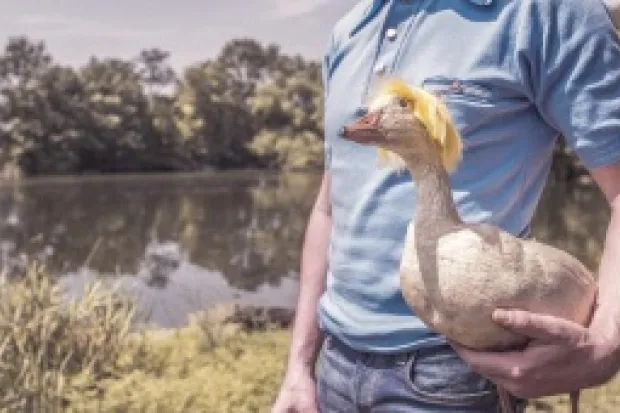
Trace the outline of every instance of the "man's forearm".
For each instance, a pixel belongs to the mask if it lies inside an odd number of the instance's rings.
[[[599,311],[606,319],[598,321],[608,323],[605,329],[609,334],[609,338],[618,340],[620,333],[620,236],[620,195],[612,203],[612,214],[605,241],[605,246],[599,267],[598,292],[598,303]]]
[[[311,214],[308,223],[302,250],[300,278],[300,288],[296,314],[292,336],[288,368],[289,374],[307,373],[314,374],[314,365],[317,353],[322,341],[318,327],[317,312],[319,299],[325,288],[328,252],[332,226],[331,211],[329,201],[329,177],[325,177],[323,181],[317,201]]]

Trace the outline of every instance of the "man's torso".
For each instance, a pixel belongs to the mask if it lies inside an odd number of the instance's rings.
[[[336,25],[325,62],[326,77],[325,124],[326,158],[333,179],[331,192],[333,227],[329,260],[328,287],[320,302],[320,325],[356,349],[368,351],[398,351],[441,342],[411,311],[402,298],[398,278],[398,269],[407,227],[415,211],[416,202],[415,189],[409,174],[377,167],[376,149],[344,140],[338,136],[338,130],[358,115],[372,93],[373,84],[386,76],[396,76],[439,95],[447,105],[464,141],[463,161],[451,178],[454,200],[464,221],[492,223],[516,235],[526,231],[545,183],[557,132],[540,113],[535,102],[536,74],[536,29],[529,26],[536,19],[538,1],[478,0],[367,0],[361,2]]]

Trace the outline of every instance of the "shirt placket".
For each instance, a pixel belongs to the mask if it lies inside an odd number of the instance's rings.
[[[378,48],[371,72],[365,87],[364,100],[368,97],[369,92],[374,84],[382,78],[391,74],[393,70],[401,48],[409,27],[420,8],[420,0],[391,0],[388,5],[389,9],[382,27],[378,44]]]

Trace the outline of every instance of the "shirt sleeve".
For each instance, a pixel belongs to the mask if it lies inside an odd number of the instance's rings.
[[[617,33],[601,0],[540,0],[533,19],[530,44],[536,56],[533,64],[532,91],[537,108],[547,123],[565,137],[569,145],[577,154],[588,169],[601,167],[620,160],[620,45]]]
[[[322,73],[323,95],[324,104],[323,105],[324,110],[326,110],[326,103],[329,92],[330,74],[330,67],[331,57],[333,52],[334,38],[333,33],[329,39],[322,63]],[[331,147],[328,140],[325,136],[323,140],[324,144],[324,169],[328,171],[331,167]],[[323,125],[323,130],[326,130],[325,125]],[[325,119],[325,114],[323,114],[323,119]]]

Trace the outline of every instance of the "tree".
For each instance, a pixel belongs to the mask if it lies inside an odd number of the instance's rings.
[[[2,91],[6,103],[2,115],[8,139],[8,157],[28,174],[74,173],[79,169],[79,149],[85,142],[87,126],[82,121],[88,114],[83,97],[83,85],[73,69],[57,66],[53,66],[26,81]]]
[[[250,108],[259,132],[250,146],[251,150],[272,168],[309,168],[322,165],[323,149],[322,129],[323,110],[322,87],[315,74],[313,66],[307,67],[303,60],[283,58],[273,64],[274,81],[265,84],[258,88],[255,97],[250,100]],[[290,69],[290,64],[296,65],[298,71],[288,76],[279,76]]]
[[[176,106],[176,122],[185,144],[189,147],[195,158],[216,166],[244,166],[253,161],[253,157],[247,147],[255,133],[252,117],[246,104],[235,99],[235,94],[237,82],[220,63],[208,61],[200,65],[190,68],[186,71],[180,88]]]
[[[176,75],[174,71],[167,62],[170,56],[170,53],[157,48],[147,49],[141,51],[139,56],[136,60],[139,74],[142,81],[147,86],[149,95],[153,95],[157,88],[163,89],[173,84],[176,80]]]
[[[26,82],[34,78],[44,71],[49,68],[52,63],[52,57],[48,54],[44,42],[33,42],[25,37],[11,37],[8,41],[3,55],[0,58],[0,83],[4,87]]]
[[[82,69],[81,74],[85,87],[85,98],[90,115],[89,138],[99,146],[88,158],[100,169],[111,172],[148,170],[152,169],[150,153],[159,147],[160,143],[154,128],[147,98],[140,83],[140,78],[132,63],[116,59],[100,59],[92,58],[88,65]]]
[[[225,44],[216,62],[219,67],[227,72],[230,82],[228,85],[232,97],[238,101],[244,101],[254,94],[256,86],[263,78],[265,69],[268,63],[266,54],[261,45],[256,41],[252,39],[236,39],[230,41]]]
[[[48,53],[43,42],[32,42],[25,37],[10,37],[8,41],[3,54],[0,58],[0,171],[5,167],[17,163],[13,151],[13,140],[11,130],[16,126],[11,122],[15,121],[10,105],[11,88],[22,87],[48,68],[52,62],[52,58]]]

